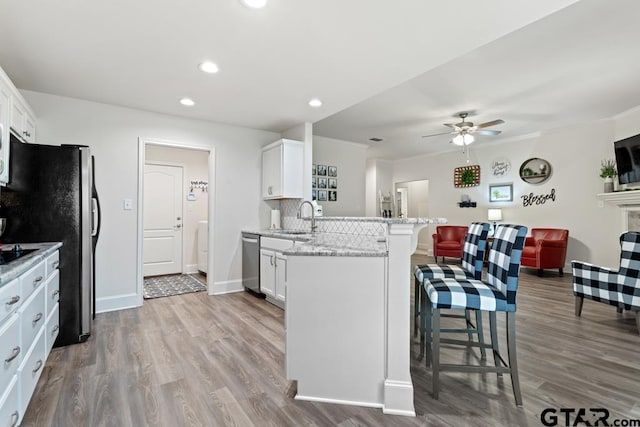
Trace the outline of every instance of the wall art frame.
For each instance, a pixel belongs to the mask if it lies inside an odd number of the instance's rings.
[[[513,202],[513,186],[512,182],[507,184],[489,184],[489,202]]]
[[[458,167],[454,169],[454,186],[457,188],[462,188],[478,186],[480,183],[480,165],[472,165],[470,166],[466,166]]]

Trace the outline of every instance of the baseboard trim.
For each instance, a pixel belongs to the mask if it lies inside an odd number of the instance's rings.
[[[244,291],[244,287],[242,285],[242,279],[237,279],[235,280],[215,282],[209,291],[209,295],[220,295],[224,294],[237,292]]]
[[[413,401],[414,397],[414,391],[411,381],[402,381],[390,380],[386,379],[384,383],[384,398],[383,413],[388,414],[401,415],[406,416],[415,417],[415,410]]]
[[[96,298],[96,313],[102,313],[138,307],[139,296],[136,294],[127,294],[123,295],[119,295],[110,297]]]
[[[298,400],[326,403],[346,405],[355,406],[366,407],[379,408],[383,408],[383,405],[380,403],[355,401],[336,399],[323,398],[317,397],[307,396],[296,394],[295,399]]]

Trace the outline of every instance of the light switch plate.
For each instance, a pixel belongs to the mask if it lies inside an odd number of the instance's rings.
[[[132,210],[132,199],[123,199],[123,209],[126,210]]]

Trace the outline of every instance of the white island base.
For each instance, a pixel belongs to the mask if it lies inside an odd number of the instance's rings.
[[[406,219],[393,222],[379,219],[386,224],[386,252],[335,253],[311,246],[307,251],[301,246],[287,252],[286,293],[286,371],[288,380],[297,380],[297,399],[381,408],[387,414],[415,416],[413,386],[410,373],[410,327],[412,320],[410,297],[410,257],[416,248],[418,231],[432,221],[427,219]]]
[[[286,325],[286,363],[288,379],[297,379],[297,399],[377,407],[383,407],[385,371],[384,342],[385,338],[384,315],[385,290],[384,281],[387,257],[341,257],[301,256],[289,257],[287,266]]]

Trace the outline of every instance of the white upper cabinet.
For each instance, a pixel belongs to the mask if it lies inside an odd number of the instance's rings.
[[[262,195],[264,199],[303,198],[303,166],[304,144],[298,141],[282,139],[263,147],[262,168]]]
[[[12,99],[11,118],[11,127],[16,135],[20,137],[23,141],[31,143],[35,142],[35,118],[19,97],[14,96]]]
[[[11,95],[9,86],[0,78],[0,182],[5,184],[8,182],[9,158],[9,133],[10,123],[9,119],[10,115],[10,103]]]
[[[0,67],[0,174],[0,184],[7,184],[9,179],[10,132],[19,137],[22,142],[35,143],[36,123],[35,116],[31,109],[8,77]]]

